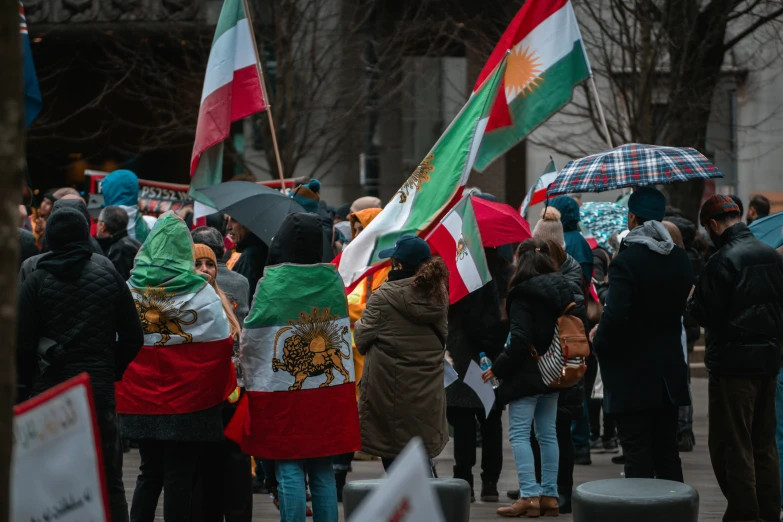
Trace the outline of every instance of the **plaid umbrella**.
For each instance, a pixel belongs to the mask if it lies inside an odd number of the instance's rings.
[[[560,172],[547,191],[548,197],[566,194],[586,192],[602,192],[616,189],[646,185],[667,184],[682,182],[698,179],[720,178],[724,175],[704,156],[693,148],[667,147],[632,143],[621,146],[609,151],[596,154],[569,162]]]
[[[612,233],[619,233],[627,229],[627,208],[616,203],[606,202],[585,202],[580,208],[580,214],[581,224],[587,228],[593,236],[600,247],[605,249],[611,251],[608,241]]]

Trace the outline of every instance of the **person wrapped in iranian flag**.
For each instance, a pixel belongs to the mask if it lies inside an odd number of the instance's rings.
[[[192,494],[192,480],[198,460],[195,456],[199,454],[205,443],[223,441],[222,403],[236,389],[236,373],[232,359],[234,343],[222,301],[205,276],[194,270],[194,247],[186,223],[170,211],[161,217],[138,253],[128,284],[144,331],[144,345],[115,388],[117,411],[120,415],[122,437],[139,441],[141,465],[130,511],[132,520],[153,520],[161,490],[165,488],[164,507],[165,519],[184,520],[189,517]]]

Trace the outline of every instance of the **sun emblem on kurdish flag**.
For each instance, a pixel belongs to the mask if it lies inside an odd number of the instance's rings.
[[[400,203],[405,203],[408,197],[414,190],[419,191],[424,183],[430,181],[430,174],[436,168],[431,164],[434,159],[434,155],[430,153],[425,158],[414,171],[398,192],[400,199]]]
[[[294,384],[289,387],[289,391],[300,390],[305,380],[325,373],[328,379],[319,386],[323,388],[328,387],[334,379],[333,370],[337,370],[344,378],[344,383],[350,382],[350,375],[343,365],[342,359],[350,359],[351,344],[344,338],[349,332],[349,328],[338,324],[339,316],[330,314],[330,308],[325,308],[322,312],[313,307],[312,314],[301,312],[299,321],[288,321],[291,326],[282,328],[277,332],[274,342],[274,353],[272,361],[273,371],[284,370],[296,378]],[[290,330],[293,334],[284,341],[283,360],[277,359],[277,347],[280,337]],[[342,352],[342,343],[347,347],[348,355]]]
[[[136,295],[134,302],[145,334],[161,334],[161,340],[155,343],[155,346],[163,346],[175,335],[183,338],[185,343],[192,343],[192,335],[185,332],[182,325],[193,325],[199,319],[195,310],[179,310],[181,303],[172,302],[173,293],[166,293],[164,289],[148,287],[144,289],[132,289],[131,292]],[[189,314],[191,320],[184,320]]]
[[[521,43],[512,49],[508,59],[507,67],[505,75],[505,83],[506,97],[509,102],[518,96],[524,96],[539,87],[543,80],[540,75],[542,72],[542,66],[534,50],[531,47],[523,48]]]

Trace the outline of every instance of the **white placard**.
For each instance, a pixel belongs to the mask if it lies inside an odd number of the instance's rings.
[[[102,465],[97,450],[98,435],[95,428],[89,379],[85,373],[15,408],[12,473],[11,478],[11,522],[108,522],[105,483],[102,478]]]
[[[487,418],[495,400],[495,393],[490,383],[483,381],[482,376],[483,372],[475,361],[471,361],[465,376],[463,382],[473,389],[476,393],[484,406],[485,410],[485,414]]]
[[[368,522],[391,521],[420,522],[445,522],[434,490],[430,482],[431,469],[421,438],[413,438],[393,464],[386,479],[366,498],[350,518],[348,522]]]

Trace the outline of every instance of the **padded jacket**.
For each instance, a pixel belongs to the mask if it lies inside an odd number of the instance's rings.
[[[113,267],[104,262],[96,262],[97,254],[85,266],[78,278],[71,280],[57,278],[46,270],[38,268],[28,275],[19,291],[17,361],[21,392],[36,395],[83,372],[89,373],[97,410],[114,409],[114,382],[120,380],[126,368],[139,352],[143,343],[143,332],[133,299],[125,282]],[[41,371],[39,367],[38,347],[42,337],[58,343],[47,352],[50,365]]]
[[[780,365],[780,347],[783,334],[783,321],[780,316],[783,305],[783,262],[775,250],[755,238],[745,224],[737,223],[724,232],[716,245],[719,249],[709,260],[695,289],[690,306],[691,314],[706,330],[706,342],[705,365],[710,372],[720,375],[750,376],[777,375]]]
[[[542,356],[549,349],[554,333],[556,320],[568,305],[574,301],[574,291],[564,277],[558,273],[553,273],[536,276],[515,286],[509,293],[506,304],[510,323],[511,342],[498,357],[492,366],[493,374],[503,381],[498,389],[498,399],[502,405],[517,399],[540,394],[561,391],[548,388],[543,381],[536,362],[533,358],[530,350],[533,345]]]

